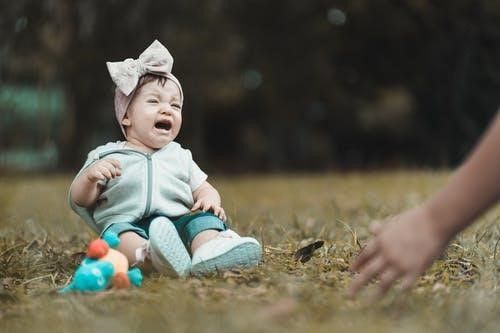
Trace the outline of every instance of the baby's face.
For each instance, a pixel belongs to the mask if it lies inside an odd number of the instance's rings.
[[[163,147],[175,139],[180,130],[182,121],[180,93],[179,89],[173,81],[167,80],[163,87],[155,80],[145,84],[136,92],[132,101],[122,122],[126,129],[127,137],[127,141],[134,146],[141,148],[147,151],[153,151]]]

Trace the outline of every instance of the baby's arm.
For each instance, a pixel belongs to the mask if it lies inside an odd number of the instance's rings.
[[[219,194],[217,190],[211,185],[206,181],[193,192],[194,204],[191,211],[195,211],[199,209],[205,212],[209,210],[213,211],[214,215],[218,216],[221,220],[226,221],[226,215],[224,210],[221,206],[221,199]]]
[[[104,159],[96,162],[79,174],[72,184],[70,192],[71,197],[74,203],[82,207],[90,207],[95,203],[101,192],[101,185],[99,185],[99,181],[109,180],[121,175],[121,170],[119,162],[113,159]]]
[[[481,142],[466,161],[451,178],[445,187],[421,206],[402,213],[383,225],[375,223],[372,226],[373,237],[351,267],[352,270],[360,272],[349,288],[349,293],[352,297],[373,278],[380,276],[379,290],[382,295],[391,287],[398,278],[403,278],[403,287],[410,287],[415,281],[431,264],[436,257],[440,255],[452,237],[474,221],[480,214],[500,198],[500,185],[498,172],[500,168],[500,115],[497,116],[493,124],[487,132]]]

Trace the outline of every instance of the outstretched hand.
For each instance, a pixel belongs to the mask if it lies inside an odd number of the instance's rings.
[[[448,241],[446,235],[441,235],[436,225],[440,221],[435,221],[423,205],[407,211],[391,219],[388,223],[383,225],[377,222],[371,225],[373,237],[367,244],[355,261],[351,264],[351,270],[359,273],[348,289],[348,294],[353,297],[374,278],[379,278],[378,298],[383,296],[397,280],[401,278],[403,290],[414,284],[416,280],[431,264],[435,258],[441,254]]]

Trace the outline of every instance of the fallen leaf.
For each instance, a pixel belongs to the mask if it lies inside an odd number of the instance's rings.
[[[295,260],[297,260],[303,263],[307,262],[311,259],[314,252],[316,250],[322,247],[325,241],[319,240],[297,250],[294,256]]]

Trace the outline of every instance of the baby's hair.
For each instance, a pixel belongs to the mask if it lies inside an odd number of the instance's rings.
[[[163,87],[164,87],[168,79],[164,76],[152,74],[149,73],[144,75],[139,79],[136,90],[138,90],[144,85],[148,83],[153,81],[157,81],[157,83]]]

